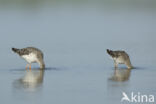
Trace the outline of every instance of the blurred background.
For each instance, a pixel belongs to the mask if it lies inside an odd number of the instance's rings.
[[[145,93],[151,93],[156,92],[155,78],[156,73],[155,69],[156,55],[156,50],[155,46],[156,42],[156,0],[0,0],[0,56],[1,91],[0,98],[1,103],[10,103],[10,102],[18,104],[50,103],[61,104],[61,103],[68,104],[93,104],[97,103],[99,104],[108,103],[112,103],[120,104],[121,90],[126,92],[131,92],[132,90],[141,91]],[[47,70],[44,77],[43,88],[34,93],[26,93],[22,91],[16,91],[12,85],[13,80],[20,78],[21,74],[26,74],[24,70],[26,62],[18,57],[18,56],[11,51],[11,47],[19,48],[23,48],[29,46],[34,46],[44,51],[46,67],[52,69],[57,69],[55,70]],[[111,75],[109,74],[114,73],[113,62],[106,53],[106,49],[119,50],[125,50],[130,56],[133,65],[139,69],[128,73],[129,80],[125,83],[116,83],[107,80]],[[36,64],[34,67],[38,67]]]
[[[93,57],[89,60],[96,60],[103,63],[105,56],[105,51],[107,48],[114,49],[121,49],[129,51],[132,55],[132,58],[136,53],[141,56],[138,57],[143,59],[142,55],[147,51],[148,56],[145,56],[147,61],[151,63],[152,52],[156,52],[151,45],[155,44],[155,37],[156,29],[155,31],[156,19],[155,21],[156,13],[155,0],[108,0],[110,1],[104,0],[43,0],[0,0],[0,30],[1,37],[0,41],[1,47],[1,57],[7,57],[13,61],[15,56],[10,53],[10,48],[13,47],[21,48],[29,46],[33,46],[37,47],[41,49],[45,52],[46,62],[51,67],[51,64],[58,66],[62,65],[66,65],[71,66],[70,63],[75,61],[75,64],[81,65],[88,60],[88,57]],[[76,59],[75,55],[80,55],[80,60]],[[2,67],[6,62],[2,61]],[[18,61],[23,67],[21,60]],[[152,62],[156,61],[155,59],[152,59]],[[95,56],[100,53],[99,57]],[[82,56],[83,53],[86,56]],[[136,59],[137,63],[139,61]],[[15,67],[11,65],[11,63],[10,66]]]

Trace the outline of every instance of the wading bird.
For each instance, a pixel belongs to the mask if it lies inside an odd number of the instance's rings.
[[[44,69],[45,67],[44,60],[43,59],[43,55],[42,51],[36,48],[32,47],[28,47],[20,49],[14,48],[12,48],[12,52],[13,51],[19,55],[21,57],[25,59],[28,63],[26,66],[26,70],[29,65],[29,67],[30,71],[31,69],[31,63],[38,63],[40,67],[40,68]]]

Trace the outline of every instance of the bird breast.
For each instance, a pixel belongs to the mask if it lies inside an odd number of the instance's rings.
[[[28,63],[32,63],[37,62],[37,58],[36,54],[32,53],[31,53],[27,55],[22,55],[22,59],[23,57]]]

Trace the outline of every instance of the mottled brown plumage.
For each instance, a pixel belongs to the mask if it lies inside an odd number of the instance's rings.
[[[128,55],[125,51],[119,51],[121,50],[117,51],[114,51],[107,49],[107,53],[113,58],[115,66],[116,68],[118,65],[119,64],[124,64],[129,68],[133,68],[132,63],[131,65],[130,59]]]
[[[43,55],[42,51],[36,48],[32,47],[29,47],[20,49],[14,48],[11,49],[21,57],[25,59],[29,64],[29,68],[31,68],[31,63],[38,63],[40,66],[40,68],[45,68],[45,66],[43,58],[44,58]]]

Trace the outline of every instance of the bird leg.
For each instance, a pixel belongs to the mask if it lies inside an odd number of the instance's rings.
[[[30,71],[31,69],[31,64],[27,64],[26,67],[26,71],[28,68],[28,66]]]
[[[26,66],[26,71],[29,65],[28,63]]]
[[[31,70],[31,64],[29,64],[29,70]]]
[[[119,67],[118,66],[118,64],[115,60],[114,63],[115,68]]]

